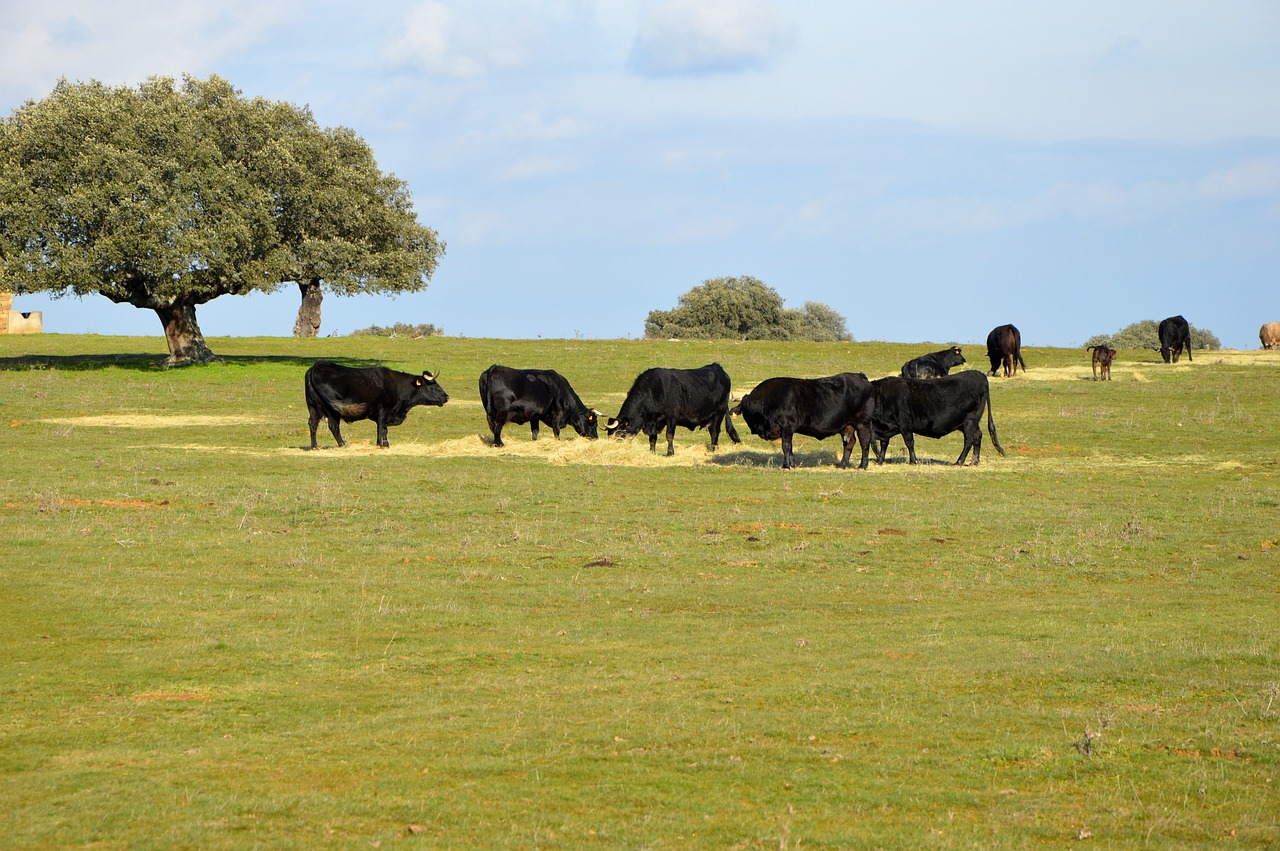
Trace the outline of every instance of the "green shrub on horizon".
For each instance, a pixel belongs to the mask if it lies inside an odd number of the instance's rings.
[[[1130,324],[1112,334],[1102,334],[1091,337],[1084,342],[1084,347],[1097,346],[1107,346],[1120,350],[1159,350],[1159,320],[1142,320]],[[1199,329],[1189,323],[1193,350],[1218,350],[1222,348],[1219,338],[1207,329]]]

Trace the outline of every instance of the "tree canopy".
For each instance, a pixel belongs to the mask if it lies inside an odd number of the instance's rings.
[[[156,311],[164,327],[172,365],[214,360],[199,330],[195,307],[220,296],[276,290],[286,281],[325,281],[338,292],[407,291],[423,287],[444,247],[430,230],[417,224],[405,184],[378,171],[368,147],[351,130],[320,130],[309,111],[287,103],[247,98],[217,75],[203,81],[187,75],[179,86],[170,77],[152,77],[136,88],[61,81],[46,99],[26,102],[0,124],[0,256],[9,289],[79,296],[96,293],[114,301]]]
[[[1158,320],[1142,320],[1130,324],[1112,334],[1095,335],[1084,342],[1084,346],[1107,346],[1117,349],[1160,349]],[[1221,349],[1221,343],[1218,337],[1206,329],[1198,329],[1189,323],[1193,349],[1216,350]]]
[[[764,340],[847,341],[852,339],[847,330],[844,317],[828,306],[817,302],[806,302],[802,310],[785,308],[780,294],[752,276],[710,278],[680,296],[676,307],[668,311],[655,310],[649,313],[645,323],[645,337],[653,339],[663,338]]]
[[[311,122],[295,129],[278,178],[281,237],[292,253],[285,281],[297,281],[302,293],[302,303],[294,330],[296,336],[315,336],[320,324],[321,287],[341,296],[373,292],[411,292],[421,289],[433,273],[445,248],[434,231],[417,222],[407,185],[397,177],[380,173],[370,147],[349,128],[319,130]]]

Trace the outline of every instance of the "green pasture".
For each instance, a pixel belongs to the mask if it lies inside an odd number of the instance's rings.
[[[475,381],[490,363],[559,369],[590,405],[614,415],[633,377],[645,367],[724,364],[739,396],[770,375],[818,376],[849,370],[879,378],[934,345],[426,339],[210,339],[224,363],[166,371],[162,339],[48,335],[0,338],[0,706],[0,845],[11,848],[467,847],[484,848],[1163,847],[1280,846],[1280,352],[1207,352],[1170,367],[1155,352],[1121,351],[1110,382],[1093,382],[1086,351],[1027,348],[1028,375],[990,381],[1003,458],[985,439],[981,466],[954,468],[961,437],[916,442],[923,464],[910,466],[896,437],[888,464],[865,471],[835,469],[840,442],[796,438],[800,469],[782,472],[779,448],[750,435],[711,454],[705,432],[678,431],[675,458],[649,455],[646,441],[529,440],[527,427],[508,426],[504,451],[488,446]],[[378,451],[371,422],[344,425],[344,450],[322,428],[318,452],[308,446],[302,373],[320,358],[438,372],[450,404],[415,410]]]

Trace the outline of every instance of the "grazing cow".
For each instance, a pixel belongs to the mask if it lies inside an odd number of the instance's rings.
[[[951,368],[964,364],[966,361],[961,352],[961,348],[956,346],[909,360],[902,368],[901,376],[905,378],[935,378],[947,375]]]
[[[872,382],[875,395],[875,409],[873,417],[873,437],[878,443],[876,450],[877,463],[883,463],[888,443],[894,435],[901,434],[908,449],[910,463],[917,463],[914,445],[914,434],[938,439],[959,429],[964,433],[964,447],[956,463],[961,466],[972,448],[974,465],[979,464],[982,438],[981,417],[984,407],[987,413],[987,426],[993,445],[1001,455],[1005,454],[998,440],[992,418],[988,380],[981,371],[970,370],[928,381],[888,377]]]
[[[1269,322],[1261,326],[1259,333],[1259,337],[1263,348],[1269,350],[1275,349],[1280,346],[1280,322]]]
[[[1092,350],[1092,365],[1094,380],[1099,380],[1099,369],[1103,380],[1111,380],[1111,366],[1117,351],[1104,345],[1087,346],[1087,349]]]
[[[305,397],[309,413],[311,449],[317,449],[316,431],[319,420],[324,417],[339,447],[346,445],[340,433],[340,421],[351,422],[364,419],[374,420],[377,427],[377,446],[388,447],[387,432],[389,426],[402,424],[411,408],[421,405],[442,406],[448,401],[448,396],[431,373],[425,371],[419,376],[391,370],[385,367],[351,368],[328,362],[318,362],[308,369],[304,377]]]
[[[1162,320],[1159,325],[1158,333],[1160,344],[1159,350],[1165,363],[1177,363],[1180,355],[1184,350],[1189,361],[1193,360],[1191,352],[1192,344],[1189,325],[1183,316],[1178,315]]]
[[[657,433],[665,427],[668,446],[667,456],[674,455],[674,434],[678,425],[692,430],[705,427],[709,430],[712,450],[717,448],[721,422],[734,443],[741,442],[733,423],[726,415],[731,385],[729,377],[717,362],[696,369],[651,368],[638,375],[629,391],[617,417],[606,422],[608,436],[624,437],[644,432],[649,438],[650,450],[656,452]]]
[[[1011,323],[993,328],[987,339],[987,352],[991,365],[990,376],[997,376],[1002,366],[1004,377],[1015,376],[1019,364],[1025,373],[1026,367],[1020,352],[1020,332]]]
[[[565,378],[553,370],[517,369],[495,364],[486,369],[479,378],[480,397],[496,447],[502,447],[501,431],[506,423],[531,424],[532,440],[538,440],[540,423],[551,426],[555,437],[559,438],[561,429],[569,425],[581,436],[592,439],[598,438],[597,411],[587,408]]]
[[[838,467],[848,468],[856,433],[862,453],[859,469],[867,468],[871,439],[871,419],[876,404],[871,384],[862,373],[842,373],[837,375],[814,379],[777,377],[764,380],[736,405],[730,415],[741,414],[752,433],[766,440],[782,439],[783,469],[794,468],[793,435],[797,433],[820,439],[839,433],[843,442],[843,455]]]

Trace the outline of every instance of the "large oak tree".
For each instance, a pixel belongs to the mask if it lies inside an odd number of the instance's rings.
[[[163,325],[173,365],[214,360],[196,321],[196,307],[220,296],[275,290],[288,281],[327,280],[340,292],[423,288],[442,248],[431,231],[417,224],[404,184],[377,172],[367,147],[351,131],[318,129],[309,111],[286,103],[247,97],[215,75],[206,80],[153,77],[137,88],[62,81],[47,98],[22,105],[0,125],[0,254],[8,286],[18,292],[51,292],[54,296],[100,294],[113,301],[155,311]],[[343,172],[327,183],[320,164],[345,158],[359,162],[359,180]]]

